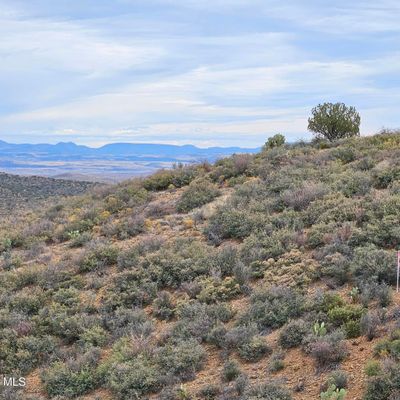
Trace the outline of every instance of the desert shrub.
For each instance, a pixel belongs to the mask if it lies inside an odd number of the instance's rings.
[[[341,389],[346,389],[348,386],[348,376],[346,372],[341,370],[336,370],[329,374],[329,376],[327,382],[329,386],[334,385],[335,385],[336,388]]]
[[[249,343],[254,336],[257,335],[257,327],[253,323],[249,325],[245,325],[237,326],[231,329],[225,333],[224,341],[224,345],[226,349],[231,350],[235,349],[241,346],[246,343]]]
[[[293,289],[277,286],[269,289],[256,292],[251,296],[251,304],[246,312],[240,317],[241,323],[248,323],[253,322],[257,324],[258,328],[262,331],[270,329],[275,329],[284,325],[289,319],[299,317],[303,310],[304,301],[302,296]]]
[[[39,288],[35,287],[28,287],[16,293],[10,298],[9,303],[9,307],[15,311],[16,311],[30,315],[37,314],[43,306],[45,302],[47,297],[45,292]]]
[[[168,320],[174,317],[176,305],[174,299],[170,293],[165,291],[158,292],[157,298],[153,302],[153,314],[158,318],[164,320]]]
[[[342,285],[350,280],[350,262],[349,257],[339,252],[333,252],[335,253],[325,255],[321,261],[321,273],[322,275],[333,279],[338,285]]]
[[[105,324],[107,329],[116,337],[120,337],[125,335],[129,335],[141,337],[149,336],[153,329],[153,324],[147,315],[143,310],[137,309],[118,308],[110,315],[109,313],[105,318]]]
[[[147,178],[143,181],[143,185],[146,190],[153,191],[165,190],[166,189],[171,185],[173,184],[173,175],[172,171],[163,170],[154,174]]]
[[[269,372],[274,373],[284,369],[285,365],[284,361],[285,355],[283,351],[277,351],[271,355],[269,362],[268,369]]]
[[[1,261],[0,266],[3,270],[8,271],[14,270],[20,267],[21,267],[23,261],[22,261],[21,257],[18,256],[9,251],[5,251],[1,256]]]
[[[242,373],[236,378],[235,383],[235,389],[238,395],[241,396],[244,394],[247,389],[249,385],[249,379],[247,375]]]
[[[133,360],[129,360],[122,362],[116,362],[112,364],[109,369],[109,373],[107,377],[106,384],[112,391],[115,395],[117,399],[138,399],[151,392],[158,390],[161,385],[161,376],[156,364],[143,355],[138,355]]]
[[[289,391],[285,388],[279,384],[274,382],[270,382],[262,385],[251,388],[246,395],[246,400],[256,400],[260,399],[267,400],[291,400],[292,398]]]
[[[217,398],[221,391],[219,386],[217,385],[207,384],[200,389],[198,393],[199,397],[206,400],[213,400]]]
[[[364,395],[363,400],[385,400],[389,399],[392,391],[392,386],[389,378],[381,376],[376,376],[369,380],[367,384],[366,390]]]
[[[332,151],[332,156],[333,154],[334,158],[339,159],[343,164],[347,164],[352,162],[356,160],[356,154],[354,149],[350,147],[339,147],[341,148],[337,148]]]
[[[255,216],[243,210],[236,209],[228,205],[225,205],[218,208],[214,215],[210,218],[209,223],[206,229],[206,233],[210,241],[219,244],[224,239],[232,238],[241,239],[251,234],[252,229],[256,226],[256,221]]]
[[[85,348],[96,347],[102,347],[107,343],[108,339],[108,333],[100,326],[94,326],[85,330],[81,335],[79,341]]]
[[[279,335],[279,344],[284,348],[290,348],[299,346],[302,342],[304,337],[310,330],[308,325],[305,321],[301,320],[294,320],[296,321],[291,321],[282,328]]]
[[[226,301],[233,298],[239,294],[240,294],[240,287],[234,278],[230,277],[226,277],[222,280],[217,278],[208,277],[200,280],[201,290],[197,297],[201,302],[211,303],[219,301]]]
[[[117,229],[117,235],[119,239],[124,240],[138,235],[146,231],[145,224],[145,218],[141,215],[135,215],[127,218],[123,220],[118,224]]]
[[[287,190],[283,193],[282,197],[284,202],[286,206],[291,207],[296,211],[300,211],[306,209],[311,202],[315,200],[324,196],[327,192],[326,188],[322,185],[317,183],[311,182],[304,182],[301,187]]]
[[[337,182],[337,187],[338,191],[342,192],[346,197],[363,196],[367,194],[371,189],[372,185],[372,181],[370,177],[363,172],[356,171],[351,173],[349,172],[342,174],[339,178]]]
[[[366,336],[368,340],[372,340],[378,336],[378,332],[379,326],[381,322],[380,318],[377,313],[376,313],[369,311],[361,317],[360,324],[361,333]]]
[[[256,335],[251,338],[238,346],[238,353],[240,357],[246,361],[252,362],[256,362],[263,358],[265,355],[273,353],[270,347],[262,336]]]
[[[393,255],[391,252],[379,249],[372,245],[369,246],[356,248],[354,252],[354,257],[351,266],[352,273],[356,279],[362,282],[371,282],[369,281],[385,282],[389,284],[395,283],[395,270],[393,267]]]
[[[208,181],[203,179],[204,180],[193,181],[188,187],[182,194],[178,202],[176,207],[178,212],[187,212],[193,209],[201,206],[210,202],[217,197],[219,193],[218,189],[215,185]]]
[[[329,320],[333,325],[337,327],[341,327],[346,333],[347,338],[352,338],[360,336],[360,321],[361,317],[365,311],[361,306],[355,305],[346,305],[339,307],[335,307],[328,311],[328,316]]]
[[[285,143],[285,136],[281,134],[276,134],[275,136],[269,137],[263,148],[263,151],[268,151],[268,149],[271,149],[277,147],[283,146]]]
[[[265,267],[264,280],[266,285],[279,285],[303,288],[307,286],[317,277],[317,273],[319,266],[317,262],[310,258],[304,257],[301,251],[294,249],[281,256],[278,260],[270,259],[265,262]]]
[[[186,167],[179,165],[178,167],[171,170],[162,170],[143,180],[143,186],[146,190],[153,191],[165,190],[172,186],[173,187],[182,187],[188,185],[196,176],[196,172],[195,168],[191,167]]]
[[[344,337],[343,333],[339,331],[336,331],[332,333],[324,336],[317,339],[310,345],[311,355],[314,359],[318,368],[331,368],[335,366],[345,358],[348,354],[346,343],[343,341]]]
[[[317,293],[313,300],[313,307],[318,311],[322,312],[326,314],[332,309],[337,308],[344,307],[345,303],[338,293],[334,292],[324,292],[322,293]]]
[[[70,287],[72,288],[61,288],[54,292],[52,298],[53,301],[57,303],[70,308],[75,308],[75,310],[80,303],[80,290],[79,292],[76,288]]]
[[[266,266],[262,264],[262,268],[260,269],[256,267],[261,266],[255,262],[266,260],[270,258],[277,258],[294,247],[292,240],[293,235],[292,232],[285,230],[278,230],[280,231],[264,232],[259,232],[253,233],[244,240],[241,249],[241,258],[246,263],[250,263],[254,277],[262,277]]]
[[[233,156],[217,160],[211,173],[211,178],[215,181],[223,182],[224,180],[242,175],[247,173],[252,161],[253,156],[249,154],[234,154]]]
[[[320,247],[326,245],[328,241],[328,235],[331,235],[337,228],[337,224],[332,222],[328,223],[317,223],[312,226],[309,230],[307,234],[306,244],[312,249]]]
[[[78,358],[79,359],[66,362],[57,361],[53,363],[46,369],[42,373],[42,380],[47,394],[52,397],[59,396],[64,396],[68,398],[74,398],[84,394],[94,389],[98,384],[98,377],[96,373],[96,368],[100,354],[96,351],[91,351]]]
[[[40,327],[49,333],[63,339],[68,344],[72,343],[78,340],[85,330],[95,325],[99,325],[98,317],[94,315],[90,316],[84,313],[80,313],[60,304],[52,303],[51,305],[40,310],[37,321]]]
[[[364,370],[365,374],[369,377],[372,377],[380,375],[382,371],[382,368],[380,362],[376,360],[369,360],[366,364]]]
[[[201,369],[205,356],[205,352],[202,346],[195,340],[188,340],[186,341],[179,341],[173,344],[168,344],[158,350],[157,361],[163,374],[183,380],[191,379],[197,371]]]
[[[373,173],[374,186],[379,189],[384,189],[388,187],[392,182],[400,180],[400,167],[392,165],[379,165],[374,168]]]
[[[218,324],[212,328],[208,334],[206,340],[207,342],[216,346],[220,348],[226,347],[226,335],[228,331],[227,330],[223,324]]]
[[[139,206],[145,204],[149,199],[151,197],[147,191],[143,188],[138,180],[134,180],[127,183],[129,184],[124,183],[118,186],[116,191],[114,187],[113,192],[118,204],[121,204],[122,207],[131,208]]]
[[[84,252],[80,257],[78,263],[80,272],[87,272],[103,268],[111,265],[117,262],[118,251],[115,247],[111,245],[98,242],[91,243],[91,244]]]
[[[111,310],[121,307],[139,307],[150,304],[157,294],[157,283],[151,281],[145,278],[144,279],[135,271],[126,271],[114,276],[108,289],[107,294],[103,299],[104,305],[105,308]]]
[[[69,246],[72,248],[77,248],[85,246],[85,244],[91,241],[92,239],[92,234],[89,232],[85,232],[73,231],[68,233],[70,240]]]
[[[137,246],[135,246],[119,253],[117,259],[117,265],[120,270],[127,269],[135,267],[139,265],[140,252]]]
[[[345,323],[342,326],[343,331],[346,333],[346,338],[350,339],[360,337],[361,333],[360,321],[356,320],[350,320]]]
[[[171,333],[173,337],[188,339],[191,338],[195,338],[203,340],[213,340],[210,334],[220,323],[229,321],[233,315],[232,311],[228,305],[224,304],[216,304],[208,305],[197,302],[189,302],[178,307],[177,311],[178,321],[174,326]]]
[[[0,363],[3,374],[10,373],[14,373],[17,371],[21,374],[26,374],[39,364],[48,360],[54,353],[57,344],[53,337],[47,335],[43,336],[32,336],[32,326],[26,322],[21,321],[14,329],[2,329],[0,336]]]
[[[229,360],[228,361],[224,363],[222,374],[223,380],[230,382],[234,380],[239,376],[241,372],[239,366],[235,361]]]
[[[141,263],[141,267],[149,274],[153,275],[151,280],[157,281],[160,287],[167,287],[178,288],[184,282],[193,282],[196,277],[207,274],[212,266],[212,259],[213,249],[198,241],[191,239],[179,239],[167,246],[163,247],[158,251],[152,254],[148,254]]]
[[[375,244],[376,246],[385,248],[390,249],[396,246],[400,239],[400,230],[398,224],[398,217],[395,215],[383,215],[383,217],[377,220],[372,221],[368,224],[366,228],[369,241]]]

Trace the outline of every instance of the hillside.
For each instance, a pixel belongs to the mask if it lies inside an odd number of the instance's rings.
[[[6,174],[0,172],[0,213],[6,213],[12,210],[35,206],[53,198],[78,195],[82,194],[90,188],[96,186],[92,183],[81,181],[81,182],[47,178],[34,176],[30,177]]]
[[[300,400],[319,399],[321,392],[344,388],[347,400],[391,400],[400,394],[400,296],[393,292],[396,276],[396,251],[400,243],[400,134],[382,134],[371,137],[355,138],[334,143],[318,142],[265,148],[256,155],[235,155],[211,165],[206,163],[159,172],[147,178],[127,181],[115,186],[94,189],[88,194],[61,201],[26,218],[0,224],[1,273],[0,278],[0,371],[6,376],[27,376],[26,388],[3,388],[4,399],[137,399]],[[324,399],[337,399],[327,393]]]

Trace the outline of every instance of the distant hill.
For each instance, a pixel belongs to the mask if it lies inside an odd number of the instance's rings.
[[[32,207],[52,198],[70,196],[82,194],[90,188],[92,188],[95,184],[89,182],[64,180],[33,176],[20,176],[3,173],[0,173],[0,213],[22,208],[26,206]]]
[[[119,181],[134,176],[148,175],[162,168],[169,168],[175,163],[182,163],[186,164],[204,161],[214,162],[218,159],[237,153],[256,153],[260,149],[233,147],[219,147],[201,148],[191,145],[146,144],[120,143],[108,144],[98,148],[94,148],[69,142],[62,142],[55,144],[12,144],[0,140],[0,170],[4,172],[28,175],[38,175],[51,177],[64,176],[71,178],[78,176],[84,180],[105,181]]]

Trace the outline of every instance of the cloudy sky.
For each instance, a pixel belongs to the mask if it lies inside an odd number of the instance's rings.
[[[362,134],[371,134],[383,127],[400,128],[400,2],[396,0],[331,0],[152,0],[0,0],[0,139],[12,142],[45,142],[70,141],[97,146],[107,142],[125,141],[226,146],[230,145],[253,146],[262,144],[268,136],[281,132],[290,140],[310,137],[307,131],[307,118],[313,105],[326,101],[342,101],[356,107],[362,115]]]

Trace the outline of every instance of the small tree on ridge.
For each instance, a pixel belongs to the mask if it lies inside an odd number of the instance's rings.
[[[316,134],[317,137],[323,137],[331,141],[354,136],[359,136],[360,130],[359,132],[361,117],[354,107],[349,107],[342,103],[323,103],[325,104],[320,104],[312,109],[312,116],[308,120],[308,129]]]

